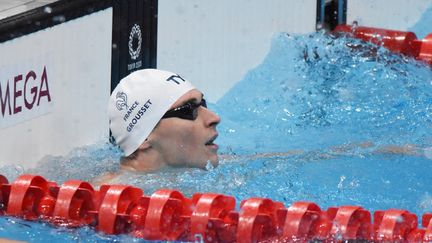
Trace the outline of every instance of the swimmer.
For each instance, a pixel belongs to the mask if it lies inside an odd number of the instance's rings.
[[[203,94],[188,81],[180,75],[170,72],[154,69],[143,69],[135,72],[122,79],[112,93],[109,101],[108,110],[112,135],[116,143],[125,154],[121,159],[119,172],[106,174],[92,182],[97,185],[103,183],[116,183],[116,178],[125,171],[146,173],[158,171],[163,169],[181,167],[189,167],[205,169],[208,162],[214,167],[218,166],[219,158],[217,153],[218,145],[214,143],[218,135],[216,127],[220,122],[220,117],[208,109]]]
[[[121,183],[120,176],[128,172],[145,173],[181,167],[189,167],[205,169],[209,162],[214,168],[218,165],[220,157],[217,153],[218,147],[214,142],[218,135],[216,127],[220,122],[220,117],[208,109],[202,93],[193,87],[191,83],[179,75],[169,72],[153,69],[144,69],[133,73],[121,80],[110,96],[108,111],[110,120],[110,128],[116,144],[123,150],[124,154],[120,162],[120,170],[114,173],[107,173],[93,180],[92,184],[96,185]],[[328,153],[322,153],[324,157],[330,157],[352,152],[356,148],[371,148],[376,153],[384,153],[418,155],[420,150],[414,146],[387,146],[377,147],[373,142],[362,142],[332,147]],[[225,160],[236,162],[240,159],[250,159],[267,158],[302,154],[306,152],[302,150],[295,150],[286,152],[279,152],[263,153],[246,156],[225,155],[221,157]]]

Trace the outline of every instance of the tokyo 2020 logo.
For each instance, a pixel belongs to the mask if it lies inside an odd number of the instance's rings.
[[[129,49],[129,53],[132,60],[137,60],[140,55],[141,51],[142,39],[142,35],[140,27],[138,24],[134,24],[131,29],[131,32],[130,32],[128,45]],[[134,40],[137,40],[138,42],[137,46],[135,48],[134,45]]]

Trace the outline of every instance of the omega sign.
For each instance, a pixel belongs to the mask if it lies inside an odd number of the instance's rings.
[[[50,89],[47,67],[44,65],[40,70],[29,70],[23,73],[18,73],[10,77],[1,77],[0,84],[0,128],[16,124],[43,114],[51,110],[52,106],[52,99]]]
[[[128,65],[128,71],[132,71],[131,70],[140,68],[142,65],[142,61],[137,59],[140,57],[141,53],[142,39],[142,35],[140,26],[138,24],[134,24],[131,29],[129,36],[128,46],[129,52],[130,57],[133,62],[129,64]]]

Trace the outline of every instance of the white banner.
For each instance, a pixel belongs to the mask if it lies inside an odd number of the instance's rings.
[[[38,61],[22,63],[18,65],[6,67],[0,67],[0,129],[18,124],[36,117],[52,112],[55,101],[55,95],[52,91],[52,86],[55,81],[50,73],[50,68],[54,68],[48,62],[48,60],[43,58]]]
[[[112,27],[112,7],[5,42],[0,45],[0,165],[14,164],[26,167],[32,167],[46,155],[64,155],[76,147],[107,141],[109,136],[108,117],[106,112],[108,99],[110,94],[111,75]]]

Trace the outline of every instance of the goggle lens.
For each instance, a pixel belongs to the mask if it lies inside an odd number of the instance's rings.
[[[201,106],[207,108],[206,100],[202,99],[200,103],[197,104],[192,102],[189,102],[179,107],[170,110],[166,112],[162,118],[162,119],[175,117],[177,118],[190,120],[194,120],[197,118],[198,114],[198,108]]]

